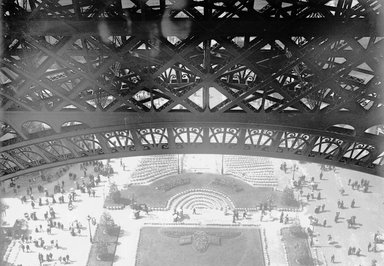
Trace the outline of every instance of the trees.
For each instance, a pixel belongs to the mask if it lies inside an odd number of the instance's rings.
[[[287,187],[283,190],[282,199],[282,203],[288,206],[297,206],[298,204],[297,200],[295,198],[293,190]]]
[[[114,183],[112,183],[109,190],[109,196],[115,204],[116,203],[120,203],[121,201],[121,194],[116,184]]]
[[[105,231],[107,234],[112,236],[119,232],[119,228],[118,227],[115,223],[113,219],[109,213],[105,212],[104,212],[101,217],[100,220],[100,224],[103,228],[104,226]]]

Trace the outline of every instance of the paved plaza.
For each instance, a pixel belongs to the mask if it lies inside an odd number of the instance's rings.
[[[247,218],[237,220],[234,226],[256,226],[264,231],[268,243],[267,254],[270,265],[287,265],[280,233],[281,228],[296,224],[311,228],[314,232],[312,255],[320,265],[332,265],[330,256],[335,255],[335,262],[340,265],[363,266],[370,266],[373,259],[377,260],[377,265],[384,265],[384,245],[378,243],[376,252],[368,251],[368,243],[372,244],[375,232],[384,233],[383,217],[384,201],[384,179],[340,168],[324,172],[320,181],[320,165],[309,163],[302,164],[296,163],[299,169],[294,173],[289,170],[285,173],[278,168],[282,161],[273,159],[273,163],[277,166],[275,173],[285,186],[293,177],[296,181],[301,174],[309,178],[313,176],[317,186],[314,199],[310,196],[308,201],[306,196],[312,192],[309,187],[304,188],[301,196],[297,190],[296,195],[302,203],[304,209],[300,212],[286,212],[289,217],[289,224],[280,223],[279,219],[281,212],[274,210],[261,220],[259,211],[249,212]],[[122,188],[127,184],[136,162],[134,158],[124,158],[125,171],[119,159],[112,160],[111,165],[116,173],[109,178],[102,176],[100,185],[95,188],[95,198],[76,190],[77,196],[73,210],[69,210],[67,205],[58,203],[34,207],[39,220],[27,222],[33,240],[41,238],[47,243],[58,241],[58,248],[53,245],[47,245],[46,249],[35,247],[33,243],[29,244],[31,252],[22,252],[20,240],[13,240],[13,247],[9,248],[6,259],[9,264],[28,266],[39,265],[38,254],[53,254],[53,261],[43,265],[60,265],[58,258],[69,255],[71,265],[86,265],[91,245],[89,235],[87,216],[95,217],[97,221],[103,212],[103,202],[110,182],[115,182]],[[134,219],[134,212],[129,207],[122,210],[109,210],[116,224],[122,226],[113,266],[135,266],[141,227],[169,226],[175,226],[172,216],[172,211],[152,211],[147,214],[142,212],[140,219]],[[198,209],[196,215],[190,210],[185,210],[184,214],[187,218],[182,221],[182,226],[194,226],[220,228],[233,227],[232,215],[219,210]],[[11,221],[15,219],[24,217],[24,213],[32,211],[31,202],[21,204],[20,196],[26,194],[21,189],[16,197],[12,191],[6,193],[2,201],[10,207],[3,213],[3,221]],[[49,210],[50,205],[56,213],[56,220],[64,225],[64,229],[53,228],[51,234],[47,234],[47,224],[44,218],[44,213]],[[57,182],[65,181],[65,188],[67,192],[76,187],[68,175],[64,175],[58,180],[44,186],[51,192]],[[367,193],[352,189],[348,182],[360,181],[362,178],[370,181],[370,186]],[[81,223],[81,232],[75,236],[70,235],[69,228],[75,220]],[[326,220],[326,226],[312,226],[309,222],[308,216],[315,216],[321,224]],[[356,216],[356,227],[348,228],[346,220],[352,216]],[[74,165],[69,171],[81,177],[82,171],[78,165]],[[351,246],[361,250],[360,255],[348,255],[348,250]],[[315,213],[315,207],[325,205],[324,212]],[[334,219],[336,212],[340,212],[339,222],[335,224]],[[344,201],[344,208],[338,208],[338,201]],[[45,200],[44,195],[34,193],[36,198],[41,197]],[[355,200],[355,207],[351,208],[351,201]],[[286,161],[288,166],[293,166],[293,162]],[[91,231],[95,232],[95,226],[91,225]],[[319,192],[321,194],[320,199],[316,199]],[[333,241],[328,241],[330,235]],[[343,195],[339,192],[344,189]],[[39,232],[34,231],[37,227]]]

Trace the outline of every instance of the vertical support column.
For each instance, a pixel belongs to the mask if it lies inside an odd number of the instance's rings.
[[[211,41],[209,40],[204,40],[203,44],[204,48],[204,57],[203,62],[205,73],[209,74],[210,72],[210,67],[211,63],[210,60],[210,49]]]
[[[160,0],[160,10],[161,14],[164,14],[165,9],[166,5],[165,4],[165,0]]]
[[[175,149],[176,147],[175,140],[175,136],[173,130],[173,128],[166,128],[168,137],[168,145],[170,149]]]
[[[240,130],[238,140],[238,146],[242,148],[244,148],[245,144],[245,138],[246,132],[246,128],[240,128]]]
[[[205,1],[204,10],[204,15],[205,19],[209,19],[208,20],[211,18],[212,14],[211,0],[207,0]]]
[[[81,10],[79,4],[79,0],[73,0],[73,3],[75,14],[78,21],[81,17]]]
[[[208,145],[210,144],[209,137],[209,127],[204,127],[203,130],[203,143],[204,145]]]
[[[209,85],[204,85],[203,88],[203,110],[208,111],[209,111]]]
[[[143,145],[142,145],[139,137],[137,131],[137,129],[131,129],[132,136],[136,151],[142,151],[143,149]]]
[[[275,152],[278,152],[280,142],[284,132],[283,131],[279,131],[273,136],[273,140],[272,145],[271,145]]]

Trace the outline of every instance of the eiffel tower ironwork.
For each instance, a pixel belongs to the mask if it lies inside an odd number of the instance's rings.
[[[0,161],[0,179],[4,180],[34,171],[76,162],[125,156],[171,153],[208,153],[257,155],[310,161],[349,168],[382,176],[384,152],[382,129],[384,123],[382,88],[383,84],[384,26],[382,1],[372,0],[230,0],[226,1],[206,0],[107,0],[3,0],[1,4],[2,25],[0,83],[1,134]]]

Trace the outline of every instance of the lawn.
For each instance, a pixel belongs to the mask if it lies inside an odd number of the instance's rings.
[[[257,188],[252,186],[245,182],[227,175],[203,174],[182,174],[168,177],[157,181],[149,185],[141,186],[131,186],[121,192],[122,197],[131,199],[133,197],[137,203],[145,203],[150,207],[157,208],[166,206],[168,200],[174,195],[180,192],[191,189],[202,188],[211,189],[225,194],[230,198],[237,208],[256,208],[260,203],[265,202],[270,198],[272,198],[272,205],[283,208],[298,207],[298,205],[288,206],[281,200],[283,192],[275,191],[271,188]],[[181,182],[180,185],[166,191],[158,188],[164,187],[164,184],[176,183],[181,178],[186,179],[190,179],[190,182]],[[214,181],[217,178],[225,182],[218,183]]]
[[[167,227],[146,227],[141,229],[138,251],[136,257],[136,266],[192,266],[196,265],[203,266],[255,266],[265,266],[260,233],[259,229],[252,228],[241,229],[223,228],[217,228]]]

